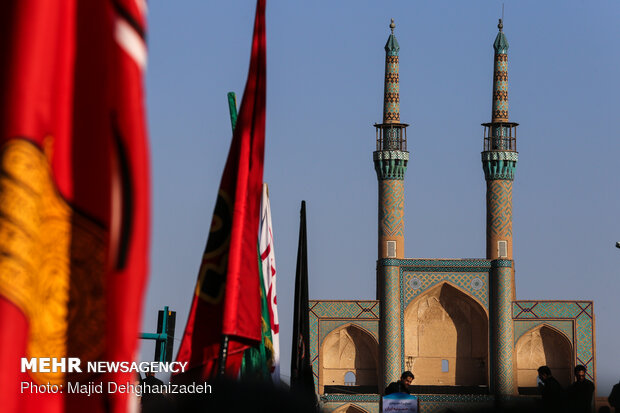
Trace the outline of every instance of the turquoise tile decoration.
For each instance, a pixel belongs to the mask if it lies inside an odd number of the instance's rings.
[[[564,320],[570,321],[574,324],[573,345],[575,353],[575,363],[586,366],[588,378],[593,381],[596,376],[596,368],[594,360],[594,324],[593,301],[514,301],[512,304],[512,315],[515,322],[525,320],[534,321],[540,323],[547,323]]]
[[[369,333],[372,337],[378,340],[379,334],[379,301],[375,300],[345,300],[341,301],[327,300],[309,300],[310,342],[310,350],[315,383],[315,388],[318,394],[319,384],[319,377],[320,357],[319,350],[323,341],[328,334],[341,327],[349,324],[354,325]]]

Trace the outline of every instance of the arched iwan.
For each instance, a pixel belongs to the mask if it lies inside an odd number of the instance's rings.
[[[415,376],[414,385],[459,385],[464,386],[487,385],[488,381],[488,316],[481,304],[465,293],[449,284],[444,282],[423,293],[408,305],[404,314],[404,323],[405,365],[412,370]]]
[[[547,324],[542,324],[533,328],[521,336],[516,344],[516,349],[517,379],[518,387],[537,387],[537,368],[546,364],[551,370],[553,375],[564,388],[572,382],[573,356],[572,345],[569,338],[562,332]]]
[[[345,385],[345,375],[351,371],[355,376],[355,386],[378,386],[378,342],[372,335],[363,329],[353,324],[349,324],[338,328],[328,334],[323,341],[320,352],[319,383],[319,393],[323,394],[325,385]]]
[[[367,410],[363,409],[360,407],[356,405],[350,403],[345,405],[341,406],[332,412],[333,413],[368,413]]]

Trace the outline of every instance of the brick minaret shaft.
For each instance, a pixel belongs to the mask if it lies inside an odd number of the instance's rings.
[[[391,33],[386,44],[383,120],[381,124],[375,124],[376,132],[376,150],[373,154],[373,160],[378,180],[378,242],[377,295],[380,302],[380,350],[381,358],[380,389],[385,388],[390,382],[398,380],[402,371],[400,295],[398,266],[390,265],[388,259],[404,259],[404,177],[409,157],[406,146],[406,124],[400,123],[399,72],[399,46],[394,33],[395,25],[393,19],[390,25]]]
[[[508,109],[508,83],[507,60],[508,43],[504,32],[501,18],[498,25],[499,32],[493,44],[494,54],[492,121],[483,125],[485,129],[482,162],[487,184],[487,221],[486,228],[487,234],[486,255],[492,262],[490,277],[490,352],[491,360],[490,383],[492,392],[501,400],[505,396],[516,394],[516,376],[514,346],[514,330],[511,311],[512,302],[515,298],[514,267],[512,241],[512,187],[518,155],[516,148],[516,131],[517,123],[509,122]]]

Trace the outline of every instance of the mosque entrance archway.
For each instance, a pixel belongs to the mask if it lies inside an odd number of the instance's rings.
[[[361,408],[361,407],[352,404],[348,404],[343,406],[342,406],[333,411],[333,413],[368,413],[367,410]]]
[[[483,307],[475,300],[457,288],[445,282],[423,293],[407,306],[404,316],[404,337],[406,366],[410,367],[415,376],[414,385],[447,386],[473,386],[488,385],[488,316]]]
[[[545,365],[551,369],[553,375],[564,388],[572,383],[573,355],[572,346],[569,339],[565,334],[554,328],[545,324],[542,324],[525,333],[519,339],[516,344],[517,382],[519,388],[531,388],[537,386],[538,367]]]
[[[350,324],[341,327],[329,333],[321,345],[319,376],[319,393],[344,391],[353,393],[362,392],[376,392],[378,388],[378,342],[370,333],[355,325]],[[347,389],[342,389],[341,386],[347,386]]]

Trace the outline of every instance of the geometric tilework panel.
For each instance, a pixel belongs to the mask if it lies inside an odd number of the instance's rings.
[[[493,398],[488,396],[473,399],[468,395],[463,395],[454,400],[441,400],[441,397],[437,398],[432,398],[435,400],[424,400],[430,397],[423,395],[419,397],[419,413],[444,413],[457,411],[490,411],[493,406]]]
[[[447,281],[470,294],[475,299],[488,311],[489,284],[488,281],[488,273],[482,272],[415,272],[407,271],[403,273],[402,285],[404,294],[403,308],[406,308],[412,300],[425,291],[442,282]]]
[[[490,318],[492,369],[492,384],[496,394],[501,395],[511,395],[516,390],[514,363],[514,328],[511,311],[511,300],[513,296],[512,269],[505,267],[492,269],[492,275],[494,282],[490,304],[492,309]]]
[[[514,320],[514,344],[516,344],[523,334],[541,325],[548,325],[564,333],[570,341],[572,346],[574,341],[573,332],[573,321],[571,320]]]
[[[383,373],[382,381],[386,387],[390,383],[399,379],[404,365],[402,348],[404,344],[403,336],[402,315],[402,310],[400,305],[402,288],[401,288],[399,267],[379,267],[378,274],[383,284],[381,295],[382,321],[380,324],[380,350],[382,359]]]
[[[575,318],[585,312],[588,316],[592,316],[592,301],[520,301],[513,302],[513,318],[518,319],[545,318],[563,318],[570,319]]]
[[[512,181],[508,180],[493,180],[488,181],[487,190],[487,236],[497,237],[510,240],[512,239]]]
[[[356,403],[354,404],[371,402],[374,403],[378,403],[380,399],[380,396],[376,394],[327,394],[320,396],[321,402],[327,403],[332,402],[339,402]]]
[[[375,300],[337,301],[325,301],[311,300],[310,306],[317,317],[322,318],[379,318],[379,302]]]
[[[547,324],[549,320],[563,320],[572,321],[574,326],[573,344],[575,353],[576,363],[586,366],[588,378],[593,381],[596,376],[596,369],[594,357],[594,322],[593,303],[590,301],[514,301],[512,307],[513,320],[529,320],[533,321],[544,320]]]
[[[500,53],[495,55],[494,64],[493,100],[492,121],[495,122],[508,120],[508,83],[507,60],[507,53]]]
[[[471,258],[473,259],[447,259],[443,258],[437,259],[426,259],[414,258],[412,259],[383,259],[379,260],[379,265],[384,266],[405,266],[407,271],[428,271],[432,272],[449,271],[471,271],[475,272],[488,270],[491,266],[491,260]]]
[[[404,213],[404,193],[403,191],[404,185],[402,180],[392,179],[380,181],[379,186],[380,193],[379,220],[380,224],[379,231],[380,236],[403,237],[404,227],[403,219]]]
[[[493,395],[479,394],[423,394],[418,396],[421,403],[438,403],[436,402],[445,403],[492,403],[494,399]]]
[[[318,393],[319,382],[319,378],[318,373],[320,371],[319,367],[319,359],[318,357],[314,357],[312,361],[312,365],[313,373],[314,378],[315,392]]]
[[[430,395],[425,394],[421,395],[417,395],[419,402],[419,413],[439,413],[446,412],[449,408],[453,411],[470,411],[473,409],[490,409],[493,405],[494,397],[491,395],[466,395],[434,394]],[[369,412],[379,412],[379,395],[354,395],[330,394],[321,396],[322,407],[324,412],[332,412],[340,407],[350,403],[360,407]]]
[[[314,378],[315,392],[319,393],[318,392],[318,388],[319,384],[318,376],[319,368],[318,370],[319,356],[318,351],[319,347],[318,343],[319,333],[319,319],[315,313],[311,309],[319,304],[319,302],[314,302],[310,301],[309,304],[310,311],[309,312],[309,332],[310,354],[310,358],[312,365]]]

